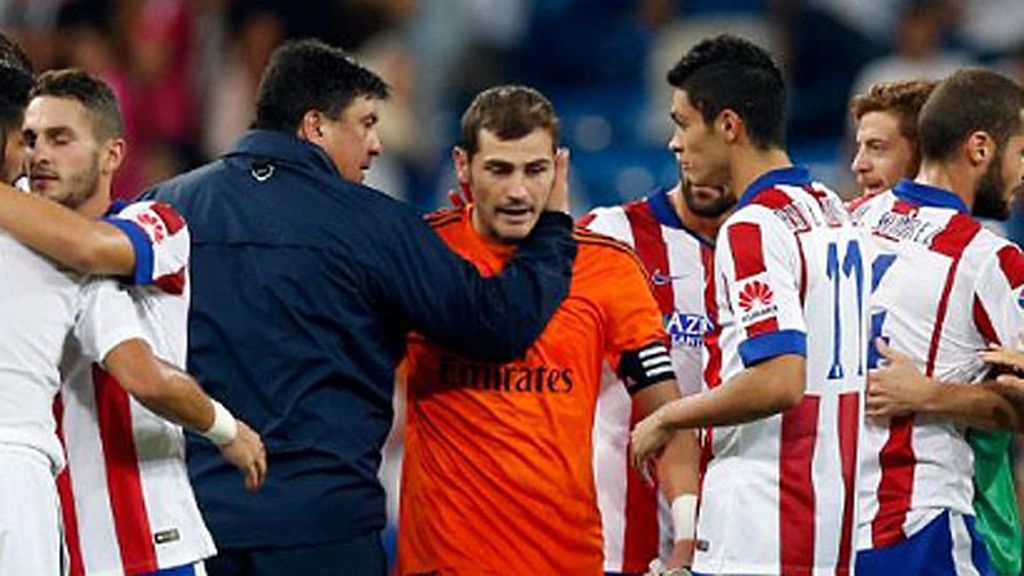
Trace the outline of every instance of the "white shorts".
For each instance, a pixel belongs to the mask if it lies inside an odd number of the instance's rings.
[[[50,461],[44,454],[35,449],[9,444],[0,444],[0,534],[0,576],[61,576],[64,572],[64,557],[60,523],[59,501]]]

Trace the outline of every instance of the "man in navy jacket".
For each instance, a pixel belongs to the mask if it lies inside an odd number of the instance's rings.
[[[385,574],[384,556],[379,534],[385,523],[384,492],[377,478],[381,449],[391,425],[394,372],[404,350],[406,333],[413,329],[450,348],[487,360],[508,360],[522,354],[542,330],[568,290],[575,245],[572,240],[564,171],[537,226],[502,276],[483,280],[472,266],[455,256],[411,208],[361,184],[363,173],[382,149],[376,132],[377,104],[388,96],[388,87],[377,75],[353,62],[343,51],[309,39],[284,45],[274,54],[261,82],[254,126],[225,157],[157,186],[147,196],[172,204],[189,222],[193,237],[189,367],[210,393],[260,432],[267,447],[269,474],[259,494],[244,493],[233,469],[202,441],[188,443],[190,472],[198,499],[221,554],[207,564],[210,576],[245,574]]]

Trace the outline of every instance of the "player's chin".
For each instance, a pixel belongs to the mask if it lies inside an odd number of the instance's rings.
[[[528,221],[520,221],[512,223],[503,223],[496,227],[497,235],[500,240],[506,243],[514,243],[524,240],[529,234],[536,222],[535,218]]]

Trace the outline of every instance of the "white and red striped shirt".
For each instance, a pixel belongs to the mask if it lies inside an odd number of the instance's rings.
[[[945,382],[970,383],[980,381],[988,372],[976,353],[991,343],[1013,345],[1024,327],[1024,257],[1015,245],[989,231],[969,216],[966,205],[951,192],[903,179],[892,191],[873,198],[856,210],[854,219],[871,233],[873,247],[870,307],[872,334],[886,338],[892,347],[910,356],[924,374]],[[945,509],[973,516],[973,453],[965,437],[965,430],[947,421],[928,420],[922,417],[903,417],[884,421],[868,420],[865,427],[861,469],[859,549],[889,546],[913,535]]]
[[[154,415],[127,394],[109,374],[73,350],[65,354],[61,398],[55,406],[68,460],[67,470],[58,480],[70,553],[72,575],[131,575],[193,563],[216,553],[213,541],[203,522],[188,479],[181,428]],[[128,290],[135,305],[137,316],[156,357],[181,368],[186,361],[189,294],[187,268],[191,241],[183,219],[168,205],[149,202],[132,203],[107,221],[119,227],[132,240],[136,258],[136,273]]]
[[[737,210],[720,230],[715,257],[719,336],[722,362],[721,385],[755,364],[787,353],[806,356],[806,394],[801,404],[783,413],[740,425],[715,427],[705,432],[710,454],[703,480],[694,570],[707,574],[848,574],[852,571],[856,506],[855,495],[859,425],[866,374],[866,309],[859,235],[840,199],[799,167],[769,171],[756,180],[741,197]],[[719,385],[709,378],[708,387]]]
[[[712,278],[713,247],[685,227],[673,209],[665,191],[660,191],[647,198],[614,207],[595,209],[582,220],[589,229],[615,238],[631,246],[646,268],[671,341],[673,367],[683,395],[695,393],[701,389],[703,364],[702,355],[704,336],[713,322],[714,299]],[[606,364],[597,406],[594,430],[594,470],[604,538],[605,570],[609,572],[645,572],[650,561],[659,556],[666,560],[673,543],[672,525],[667,504],[656,488],[649,486],[630,464],[628,451],[629,433],[639,415],[633,413],[631,399],[616,374]]]

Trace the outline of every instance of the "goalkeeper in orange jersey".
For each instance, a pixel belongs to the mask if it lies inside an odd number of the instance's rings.
[[[601,574],[603,569],[601,524],[593,481],[592,434],[594,412],[605,361],[620,374],[639,413],[647,414],[679,396],[661,317],[641,264],[625,244],[581,229],[576,232],[578,247],[569,295],[525,357],[505,364],[470,361],[414,334],[407,356],[408,417],[400,511],[398,572],[402,574]],[[498,273],[533,227],[552,189],[567,186],[568,153],[558,150],[558,121],[550,101],[534,89],[507,85],[479,93],[462,118],[462,140],[453,153],[459,183],[472,194],[473,204],[432,215],[431,224],[448,245],[485,274]],[[674,435],[652,471],[666,497],[674,503],[679,527],[691,548],[696,499],[698,447],[695,436],[688,431]],[[689,562],[689,553],[673,557],[681,565]]]

